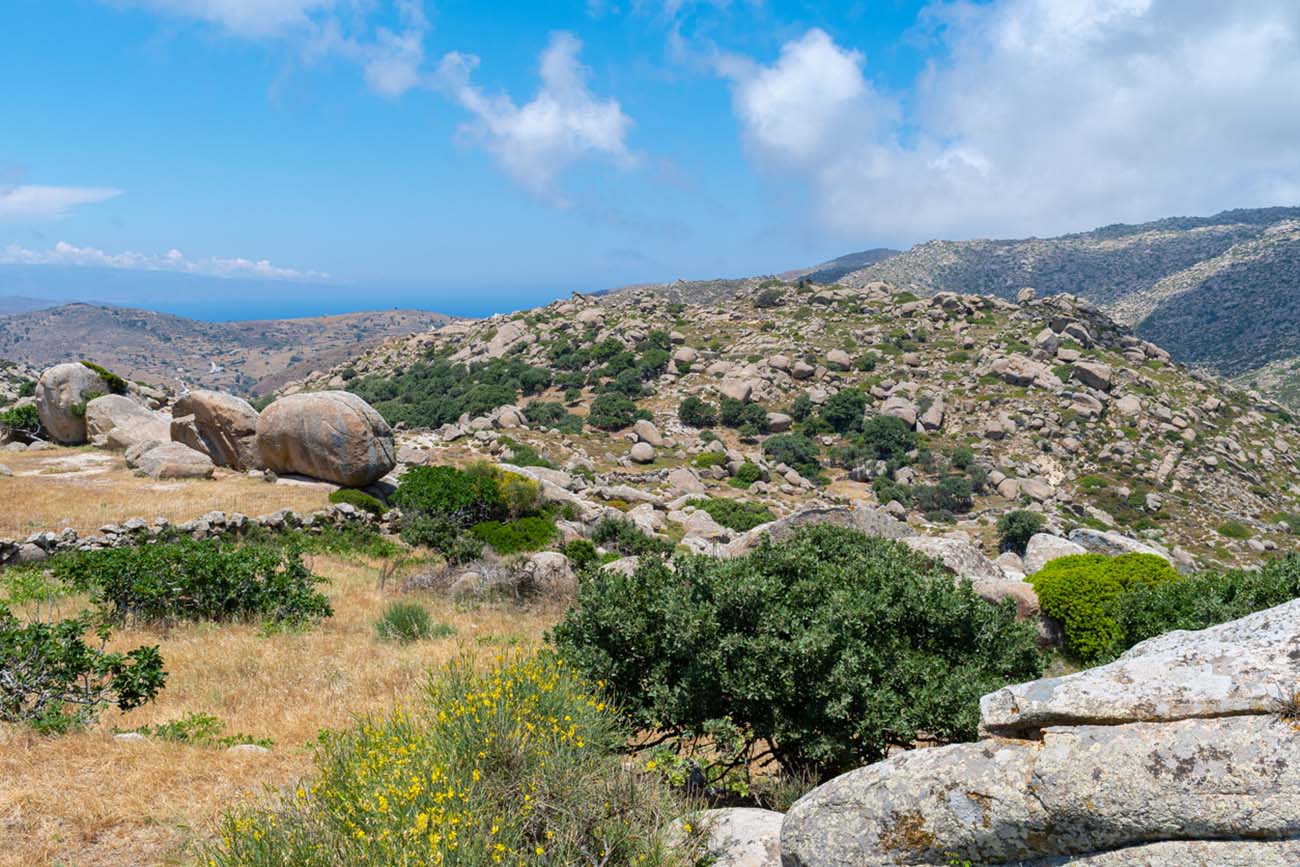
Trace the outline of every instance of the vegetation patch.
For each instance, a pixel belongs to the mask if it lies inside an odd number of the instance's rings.
[[[376,633],[379,639],[404,644],[422,640],[447,637],[455,634],[455,629],[447,624],[435,622],[425,607],[417,602],[399,600],[389,604],[375,624]]]
[[[579,604],[550,635],[562,655],[588,677],[607,683],[637,729],[665,731],[686,751],[706,741],[723,753],[718,770],[744,773],[755,761],[773,757],[784,769],[830,775],[881,759],[891,744],[911,744],[921,730],[949,742],[976,737],[979,697],[1007,684],[1037,678],[1043,669],[1032,624],[1017,622],[1013,604],[989,605],[930,561],[902,545],[837,527],[815,526],[800,529],[784,544],[765,542],[743,559],[678,556],[671,565],[648,559],[631,575],[600,571],[580,583]]]
[[[268,806],[231,812],[224,820],[220,844],[203,854],[211,867],[315,867],[438,864],[477,867],[507,863],[562,867],[579,864],[669,866],[693,862],[688,855],[668,851],[660,830],[684,809],[655,777],[626,768],[621,751],[630,734],[620,713],[566,666],[549,656],[518,656],[482,674],[463,661],[434,676],[417,704],[326,739],[317,751],[315,778]]]
[[[215,715],[199,712],[193,712],[182,717],[155,725],[146,725],[131,729],[113,729],[117,733],[135,733],[159,740],[209,748],[224,749],[237,745],[248,744],[269,748],[274,745],[270,738],[258,737],[242,733],[224,734],[225,723]]]
[[[765,506],[727,498],[712,498],[692,504],[706,512],[718,523],[725,527],[739,532],[743,532],[776,519],[776,515]]]
[[[380,518],[387,511],[387,507],[377,498],[361,490],[349,488],[342,488],[332,492],[329,496],[329,502],[333,504],[349,504],[362,511]]]
[[[473,526],[471,530],[474,536],[502,554],[537,551],[549,546],[555,539],[557,532],[554,521],[544,516],[535,515],[504,522],[498,521],[484,521]]]

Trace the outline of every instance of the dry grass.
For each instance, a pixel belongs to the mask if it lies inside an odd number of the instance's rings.
[[[128,471],[120,454],[84,448],[61,448],[31,453],[0,453],[0,461],[14,472],[13,477],[0,477],[0,537],[23,537],[34,532],[72,527],[80,533],[94,533],[105,524],[137,517],[150,521],[160,516],[175,522],[190,520],[214,509],[257,516],[285,508],[306,512],[326,506],[331,485],[303,484],[284,479],[274,485],[219,469],[220,477],[212,480],[181,480],[156,482]]]
[[[426,601],[435,617],[456,627],[456,636],[403,646],[376,641],[373,623],[394,594],[378,589],[379,564],[315,556],[314,570],[328,577],[336,616],[307,632],[266,636],[254,625],[191,625],[164,633],[128,630],[115,637],[115,645],[159,644],[170,678],[157,702],[128,714],[106,713],[96,730],[49,739],[17,727],[0,727],[0,865],[6,867],[186,864],[196,843],[209,837],[223,808],[243,797],[291,784],[310,770],[311,744],[321,729],[347,726],[355,714],[385,711],[419,687],[428,669],[464,652],[486,657],[500,653],[504,644],[536,642],[559,612],[485,608],[459,611],[440,598],[411,596]],[[271,738],[276,745],[270,755],[237,756],[217,749],[161,742],[134,743],[114,741],[110,730],[164,722],[194,712],[214,713],[226,723],[226,731]]]

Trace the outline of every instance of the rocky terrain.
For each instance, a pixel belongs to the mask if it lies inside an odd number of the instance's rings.
[[[0,316],[0,357],[42,367],[67,360],[91,359],[127,378],[175,387],[216,388],[251,395],[263,394],[291,378],[335,363],[384,338],[426,331],[450,320],[444,315],[414,310],[379,311],[297,319],[228,322],[206,322],[145,310],[78,303]]]
[[[1281,407],[1189,370],[1082,299],[1066,295],[1008,300],[944,292],[924,299],[881,282],[857,288],[776,286],[745,288],[723,303],[685,306],[650,290],[568,301],[385,343],[349,363],[286,386],[285,393],[347,387],[367,397],[393,422],[403,422],[418,404],[416,396],[382,385],[403,373],[418,379],[421,359],[475,367],[507,362],[538,367],[551,387],[525,399],[519,389],[437,430],[399,430],[399,459],[424,461],[430,450],[510,458],[514,441],[542,453],[556,466],[590,468],[606,492],[632,487],[651,494],[608,494],[608,499],[660,504],[689,491],[744,498],[786,515],[806,506],[860,503],[880,507],[924,533],[961,537],[995,558],[995,522],[1010,509],[1039,511],[1056,531],[1119,531],[1188,567],[1201,562],[1249,563],[1267,550],[1294,548],[1295,456],[1300,434]],[[575,373],[569,353],[583,347],[635,354],[657,338],[669,346],[662,372],[649,372],[636,406],[646,418],[610,433],[588,426],[561,431],[546,423],[529,423],[530,405],[567,401],[570,414],[586,417],[608,383],[599,361],[587,360]],[[910,459],[890,464],[854,448],[857,423],[882,415],[901,419],[917,436]],[[693,395],[714,406],[728,398],[764,424],[713,425],[714,438],[681,422],[679,405]],[[792,428],[809,431],[820,468],[802,473],[768,452],[765,441]],[[668,531],[689,543],[697,533],[709,545],[730,540],[729,533],[696,517],[668,514]],[[935,504],[932,490],[954,475],[972,480],[970,502]],[[828,412],[852,414],[840,434],[817,419]],[[758,468],[759,481],[735,479],[746,464]]]
[[[1208,218],[1171,218],[1138,225],[1116,225],[1051,239],[932,241],[840,277],[846,285],[861,286],[880,279],[922,295],[942,291],[980,292],[1011,299],[1021,287],[1033,286],[1042,294],[1072,293],[1098,304],[1118,321],[1134,327],[1138,335],[1158,342],[1178,360],[1205,366],[1223,374],[1242,375],[1273,361],[1294,358],[1300,351],[1300,323],[1295,300],[1300,280],[1300,208],[1227,211]]]

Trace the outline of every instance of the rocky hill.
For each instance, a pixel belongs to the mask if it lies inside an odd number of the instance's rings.
[[[687,306],[650,289],[568,301],[383,343],[348,363],[288,385],[285,392],[346,387],[366,398],[400,428],[403,460],[420,462],[435,448],[439,460],[540,454],[584,478],[621,508],[695,492],[748,501],[779,516],[812,506],[877,504],[931,537],[954,533],[997,557],[995,522],[1012,509],[1038,511],[1054,531],[1102,534],[1115,529],[1178,562],[1253,562],[1266,550],[1296,548],[1300,489],[1294,482],[1300,432],[1282,407],[1189,370],[1085,300],[1063,294],[1013,303],[995,297],[942,292],[925,299],[883,282],[851,287],[772,285],[739,288],[722,303]],[[658,530],[695,548],[717,551],[740,541],[710,521],[673,512]]]
[[[0,317],[0,357],[42,367],[69,360],[91,359],[127,378],[168,385],[213,388],[255,395],[271,390],[292,378],[335,363],[384,338],[425,332],[450,320],[445,315],[415,310],[377,311],[297,319],[227,322],[206,322],[146,310],[76,303]]]
[[[1139,225],[1117,225],[1051,239],[932,241],[843,276],[844,284],[859,287],[880,279],[920,295],[944,291],[984,293],[1010,299],[1023,287],[1035,287],[1041,294],[1072,293],[1098,304],[1119,322],[1135,327],[1136,334],[1159,343],[1180,361],[1205,366],[1227,375],[1244,375],[1269,362],[1295,358],[1300,352],[1300,207],[1226,211],[1207,218],[1171,218]],[[1281,395],[1276,378],[1265,378],[1260,385]]]

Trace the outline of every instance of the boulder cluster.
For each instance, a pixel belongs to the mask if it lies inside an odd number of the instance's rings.
[[[259,413],[248,401],[230,394],[205,390],[186,391],[168,406],[165,393],[133,383],[112,383],[91,366],[69,362],[46,369],[37,381],[34,400],[42,426],[53,441],[65,445],[90,444],[125,454],[128,466],[154,479],[209,478],[218,466],[238,471],[269,470],[278,474],[297,474],[349,487],[364,487],[377,481],[396,466],[393,432],[378,413],[358,396],[341,390],[292,395],[276,400]]]

